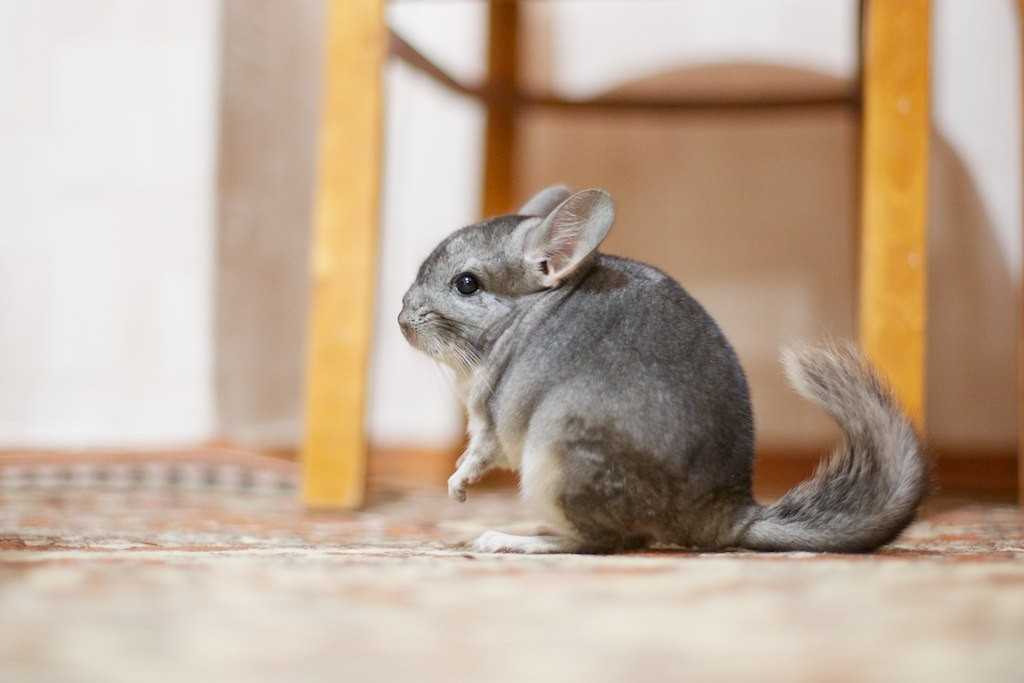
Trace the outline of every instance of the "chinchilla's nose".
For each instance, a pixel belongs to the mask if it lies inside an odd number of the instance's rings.
[[[408,307],[403,306],[403,308],[399,314],[398,319],[398,323],[404,337],[410,342],[412,342],[415,336],[415,329],[412,320],[412,315],[410,312]]]

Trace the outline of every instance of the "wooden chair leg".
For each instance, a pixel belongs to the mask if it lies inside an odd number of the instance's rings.
[[[354,508],[362,503],[365,494],[366,444],[364,425],[368,359],[373,321],[373,298],[379,213],[382,107],[382,73],[387,39],[382,0],[332,0],[329,6],[326,84],[319,147],[319,175],[316,193],[307,382],[306,431],[303,453],[303,499],[309,506]]]
[[[488,102],[485,139],[482,215],[491,216],[513,211],[514,175],[515,115],[513,95],[518,84],[518,42],[519,10],[518,3],[513,0],[492,0],[489,5],[488,92],[493,96]]]
[[[888,379],[918,429],[924,428],[924,379],[926,319],[926,211],[929,122],[929,50],[930,10],[928,0],[869,0],[865,19],[864,74],[860,326],[861,342],[866,353]]]

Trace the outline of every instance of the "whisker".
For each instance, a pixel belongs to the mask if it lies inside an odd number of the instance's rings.
[[[479,331],[485,331],[485,327],[475,324],[453,320],[435,312],[430,312],[423,323],[417,328],[417,334],[426,342],[422,348],[428,355],[442,366],[452,370],[459,376],[469,376],[481,365],[482,355],[479,349],[482,336]],[[447,375],[449,383],[453,383],[454,377]],[[494,391],[488,382],[488,391]]]

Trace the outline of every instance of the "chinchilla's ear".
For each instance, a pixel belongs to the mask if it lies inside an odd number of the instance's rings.
[[[563,201],[542,221],[529,229],[524,242],[524,257],[529,267],[537,272],[543,287],[554,287],[589,260],[605,237],[614,222],[614,203],[609,194],[601,189],[588,189],[573,194]]]
[[[517,215],[541,217],[542,218],[548,216],[554,209],[571,195],[569,188],[563,185],[554,185],[546,188],[537,193],[532,197],[517,211]]]

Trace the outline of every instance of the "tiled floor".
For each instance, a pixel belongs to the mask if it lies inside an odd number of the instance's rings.
[[[0,681],[330,681],[754,680],[763,681],[1024,680],[1024,516],[1013,506],[937,500],[899,543],[874,556],[648,553],[613,557],[573,556],[528,557],[472,555],[457,544],[488,528],[525,522],[511,493],[482,492],[460,506],[436,494],[377,494],[363,513],[340,515],[305,513],[287,487],[150,486],[60,483],[59,478],[23,482],[0,489]]]

